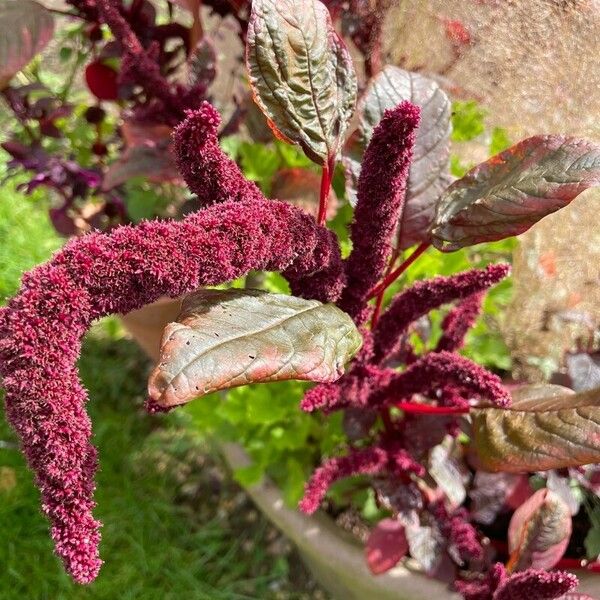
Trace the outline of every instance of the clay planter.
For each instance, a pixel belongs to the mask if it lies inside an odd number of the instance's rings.
[[[309,517],[285,505],[280,491],[273,483],[265,478],[262,483],[245,489],[259,510],[289,539],[294,543],[308,568],[322,587],[336,600],[460,600],[460,596],[449,591],[446,585],[404,565],[398,566],[382,575],[373,576],[368,569],[361,544],[349,534],[341,529],[323,512]],[[165,298],[155,303],[123,316],[122,321],[128,331],[150,358],[157,359],[163,330],[166,324],[175,320],[180,310],[181,300]],[[220,445],[225,459],[232,470],[249,465],[249,459],[242,448],[234,444]],[[579,592],[589,594],[600,599],[600,576],[580,570],[575,572],[580,580]]]

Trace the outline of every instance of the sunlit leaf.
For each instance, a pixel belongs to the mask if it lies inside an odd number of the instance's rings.
[[[448,188],[440,200],[432,230],[433,243],[440,250],[451,251],[474,244],[498,240],[524,232],[541,219],[567,205],[588,188],[600,185],[600,146],[585,140],[555,135],[540,135],[526,139],[475,167]]]
[[[465,478],[458,464],[450,454],[449,449],[445,445],[441,444],[436,446],[430,451],[428,472],[446,496],[451,504],[456,507],[460,506],[464,501],[466,497]]]
[[[356,77],[350,55],[333,28],[329,13],[324,5],[316,0],[254,0],[248,29],[246,56],[250,80],[255,100],[267,117],[274,132],[278,137],[300,145],[309,158],[319,164],[325,164],[329,159],[336,156],[341,146],[346,128],[355,106],[357,88]]]
[[[365,551],[367,563],[370,569],[373,574],[381,574],[393,568],[408,552],[408,544],[405,533],[403,524],[394,519],[387,518],[380,521],[371,532],[365,546]]]
[[[0,0],[0,90],[4,88],[15,74],[26,66],[38,53],[44,49],[52,37],[54,29],[54,22],[52,14],[43,6],[31,0]]]
[[[332,304],[254,290],[200,290],[185,299],[178,322],[169,324],[165,330],[161,346],[160,362],[149,378],[149,395],[152,401],[163,407],[176,406],[214,391],[254,383],[295,379],[322,382],[336,381],[343,373],[345,365],[361,345],[361,337],[349,316]]]
[[[549,569],[556,565],[563,555],[568,544],[572,529],[571,515],[568,507],[560,497],[549,489],[542,489],[537,492],[515,511],[511,519],[508,530],[508,540],[510,559],[508,565],[509,570],[514,570],[518,571],[530,568]]]
[[[600,462],[600,388],[575,394],[567,388],[551,385],[533,385],[520,387],[512,394],[513,402],[510,409],[482,408],[472,410],[473,428],[472,446],[475,462],[481,469],[492,471],[519,472],[554,469]]]
[[[449,173],[449,146],[451,105],[449,99],[436,82],[417,73],[412,73],[388,64],[372,81],[358,104],[359,128],[351,136],[344,149],[344,165],[346,169],[346,193],[351,204],[356,204],[356,191],[363,154],[375,128],[387,110],[395,107],[405,99],[422,108],[421,123],[417,131],[413,161],[411,165],[404,209],[399,225],[398,242],[400,249],[407,248],[426,239],[435,214],[436,203],[450,182]]]

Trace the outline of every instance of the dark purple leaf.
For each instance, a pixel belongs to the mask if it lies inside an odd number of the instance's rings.
[[[205,35],[200,41],[188,59],[188,77],[190,85],[204,84],[207,88],[212,83],[216,76],[217,62],[216,50],[213,41]]]
[[[448,188],[440,200],[432,230],[433,244],[442,251],[453,251],[473,244],[498,240],[523,233],[541,219],[567,205],[588,188],[600,185],[600,146],[589,141],[556,135],[539,135],[524,140],[474,168]]]
[[[404,526],[398,521],[393,519],[382,519],[371,532],[366,544],[365,551],[368,566],[372,573],[376,575],[384,573],[394,567],[408,552],[408,544],[404,530]]]

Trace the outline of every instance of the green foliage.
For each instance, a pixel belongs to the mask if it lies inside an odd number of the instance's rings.
[[[49,257],[53,251],[60,247],[61,241],[58,235],[53,232],[46,212],[33,205],[25,196],[17,191],[17,187],[22,178],[14,178],[4,183],[0,191],[0,305],[17,291],[21,274]],[[43,195],[38,191],[33,195],[39,202],[43,202]],[[4,153],[0,153],[0,160],[3,160]]]
[[[453,141],[462,142],[472,140],[485,132],[485,125],[484,120],[487,113],[476,101],[454,101],[451,119],[452,125],[452,132],[451,137]]]
[[[265,473],[272,477],[280,486],[289,505],[294,506],[301,497],[305,482],[322,455],[331,454],[344,440],[341,424],[342,415],[337,413],[327,417],[320,414],[305,414],[299,408],[299,402],[308,386],[305,382],[287,381],[277,383],[252,385],[233,389],[224,394],[213,394],[191,402],[183,409],[191,415],[195,424],[202,433],[213,435],[221,440],[241,443],[252,459],[252,465],[238,470],[235,474],[236,480],[245,486],[259,482]]]

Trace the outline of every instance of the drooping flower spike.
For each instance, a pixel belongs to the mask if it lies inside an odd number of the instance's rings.
[[[298,295],[308,294],[322,301],[337,301],[344,281],[339,250],[333,233],[317,225],[312,217],[287,203],[251,198],[238,202],[227,202],[190,216],[180,222],[144,222],[135,227],[123,226],[108,234],[95,233],[70,241],[51,261],[24,275],[20,291],[0,313],[0,372],[6,392],[6,416],[21,438],[21,443],[42,494],[42,508],[51,521],[56,550],[72,577],[80,583],[89,583],[97,576],[101,563],[98,552],[100,524],[92,517],[96,451],[90,442],[91,424],[84,408],[88,397],[78,378],[76,365],[83,336],[94,320],[108,314],[127,313],[165,296],[178,297],[199,287],[231,281],[253,269],[282,271]],[[220,190],[221,197],[227,196],[227,190]]]

